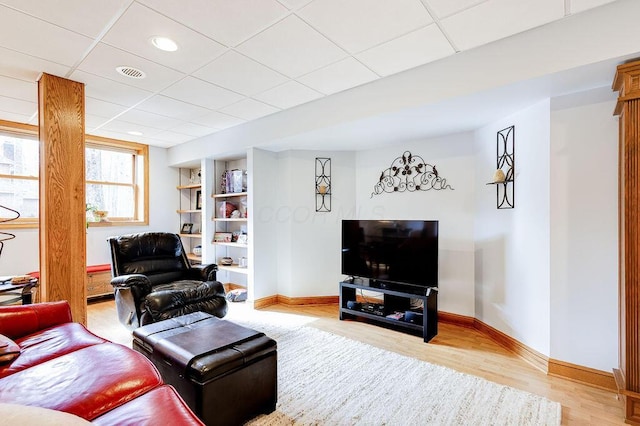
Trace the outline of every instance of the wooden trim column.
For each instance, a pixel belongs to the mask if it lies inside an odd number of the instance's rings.
[[[86,301],[86,231],[85,208],[85,129],[84,84],[43,73],[38,82],[40,162],[40,301],[52,301],[65,300],[70,303],[73,320],[86,325],[87,314]]]
[[[612,88],[620,93],[614,114],[619,116],[619,337],[619,367],[613,371],[619,393],[623,396],[625,408],[625,419],[627,423],[640,425],[640,196],[640,60],[618,66]]]

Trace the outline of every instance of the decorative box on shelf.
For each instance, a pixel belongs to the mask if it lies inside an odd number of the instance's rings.
[[[214,237],[214,242],[219,242],[228,243],[232,241],[232,235],[234,235],[230,232],[215,232]]]

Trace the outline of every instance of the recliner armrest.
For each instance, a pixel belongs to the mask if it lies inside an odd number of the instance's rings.
[[[192,265],[189,271],[189,278],[191,279],[205,281],[216,281],[217,277],[217,272],[218,268],[216,264],[200,264],[198,265]]]
[[[116,277],[112,278],[111,283],[114,289],[123,288],[137,287],[139,292],[145,295],[151,292],[152,285],[148,277],[144,275],[140,274],[130,274],[128,275],[123,275]]]

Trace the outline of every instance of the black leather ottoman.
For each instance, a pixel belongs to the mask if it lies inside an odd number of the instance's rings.
[[[262,333],[201,312],[197,312],[143,326],[134,330],[133,348],[148,357],[159,370],[166,383],[172,384],[192,410],[208,425],[239,425],[259,414],[273,412],[277,401],[277,357],[276,342]]]

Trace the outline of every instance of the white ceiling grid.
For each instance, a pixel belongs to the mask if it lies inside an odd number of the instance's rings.
[[[608,0],[175,0],[0,0],[0,119],[37,124],[37,77],[42,71],[86,83],[87,133],[169,147],[333,94],[515,34],[612,1]],[[159,51],[149,42],[152,36],[171,37],[180,46],[176,52]],[[147,78],[135,80],[116,74],[115,67],[124,65],[142,69]],[[144,136],[131,136],[130,131],[142,132]]]

